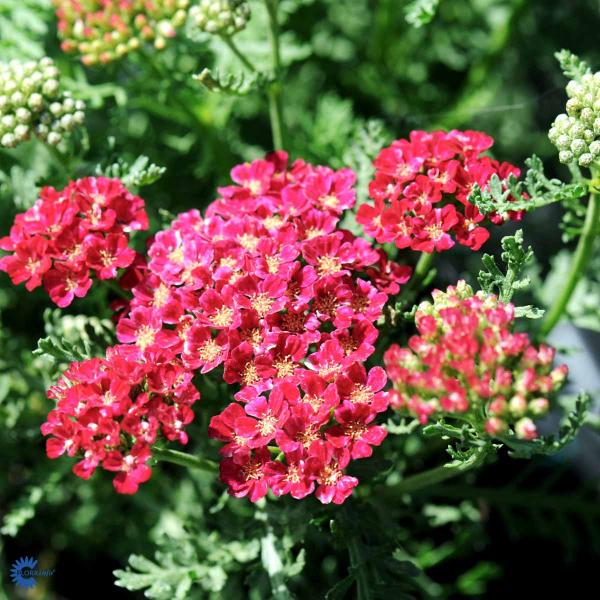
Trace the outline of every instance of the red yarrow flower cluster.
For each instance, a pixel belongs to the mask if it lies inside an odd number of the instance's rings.
[[[433,291],[433,302],[424,302],[419,306],[415,316],[418,335],[410,337],[407,349],[393,344],[384,355],[386,370],[394,386],[390,401],[394,408],[415,416],[424,424],[433,416],[455,415],[486,431],[491,437],[514,434],[521,439],[535,439],[538,435],[534,420],[546,414],[550,405],[550,396],[563,385],[568,371],[565,364],[552,368],[556,350],[546,345],[534,346],[526,333],[514,332],[515,311],[512,304],[499,302],[497,296],[473,291],[463,280],[445,291]]]
[[[380,317],[389,293],[395,293],[410,276],[410,269],[388,261],[383,252],[338,226],[343,210],[353,207],[355,175],[349,168],[336,171],[298,161],[289,166],[286,153],[281,152],[232,169],[233,185],[219,189],[221,197],[209,206],[204,217],[195,209],[179,216],[168,230],[158,233],[150,247],[148,264],[134,267],[122,284],[131,287],[133,300],[116,325],[119,342],[131,345],[142,360],[159,349],[182,361],[184,367],[205,373],[222,366],[224,382],[241,386],[235,401],[211,421],[210,434],[224,442],[221,478],[229,485],[230,493],[256,501],[271,489],[277,494],[289,493],[298,499],[314,491],[323,502],[342,502],[358,482],[344,471],[350,460],[370,455],[372,446],[382,442],[386,430],[373,423],[376,415],[387,407],[384,371],[379,367],[368,372],[360,365],[372,354],[378,333],[374,324]]]
[[[51,187],[44,188],[34,206],[17,216],[8,236],[0,239],[0,249],[13,253],[0,259],[0,270],[7,272],[14,284],[24,283],[29,291],[43,284],[53,302],[60,307],[66,307],[77,297],[84,297],[93,283],[90,276],[93,272],[100,280],[117,278],[118,270],[131,265],[137,253],[129,247],[129,232],[148,229],[148,220],[142,199],[130,193],[119,180],[100,177],[90,177],[71,182],[65,189],[59,191]]]
[[[484,190],[494,174],[505,180],[509,175],[520,176],[520,170],[507,162],[501,163],[487,156],[479,156],[493,145],[493,139],[486,134],[474,131],[452,131],[448,132],[438,131],[430,133],[423,131],[412,131],[409,140],[402,139],[383,149],[374,161],[375,175],[369,187],[375,205],[363,204],[358,210],[357,221],[362,224],[366,233],[381,243],[394,242],[399,249],[408,248],[427,253],[446,251],[457,243],[477,251],[490,236],[485,226],[486,218],[468,199],[476,184]],[[491,214],[486,216],[491,223],[499,224],[508,218],[519,219],[522,213],[510,211],[507,215]]]
[[[56,385],[50,388],[47,396],[56,402],[56,408],[49,413],[47,420],[41,427],[42,434],[47,436],[46,449],[48,457],[53,459],[65,454],[79,459],[72,469],[75,475],[88,480],[98,467],[117,473],[112,483],[118,493],[133,494],[151,475],[151,469],[147,463],[151,456],[151,446],[160,439],[186,444],[188,439],[184,429],[195,417],[191,407],[201,396],[191,382],[193,373],[170,355],[156,351],[145,360],[139,360],[128,346],[116,346],[108,349],[106,358],[96,358],[72,364]]]

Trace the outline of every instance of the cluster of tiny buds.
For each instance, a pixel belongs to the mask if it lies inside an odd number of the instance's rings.
[[[51,145],[58,145],[65,135],[73,131],[76,126],[83,123],[85,106],[83,102],[75,99],[67,92],[61,91],[59,71],[50,58],[45,57],[37,61],[22,62],[14,59],[8,63],[0,63],[0,146],[11,148],[29,139],[32,134]]]
[[[199,4],[192,7],[189,12],[189,23],[192,28],[196,28],[207,33],[230,36],[244,29],[250,17],[251,12],[249,4],[243,0],[200,0]]]
[[[566,88],[569,99],[566,104],[566,114],[561,114],[557,116],[549,132],[549,138],[559,151],[559,160],[564,163],[577,162],[580,166],[588,167],[600,157],[600,72],[584,74],[580,80],[570,80]]]
[[[158,51],[165,47],[167,39],[175,36],[176,30],[186,22],[189,0],[89,0],[83,3],[77,0],[52,0],[55,5],[62,51],[79,53],[85,65],[103,64],[116,60],[137,49],[145,42],[151,42]]]
[[[432,294],[433,302],[424,301],[416,310],[415,319],[418,335],[412,336],[404,348],[394,344],[385,352],[384,359],[389,377],[394,385],[390,400],[392,407],[417,417],[424,424],[432,417],[457,416],[494,437],[514,434],[519,439],[531,440],[539,436],[535,421],[549,411],[551,398],[563,385],[569,371],[565,364],[554,367],[555,349],[544,344],[534,345],[527,334],[515,331],[515,310],[513,304],[501,302],[495,295],[474,291],[462,280],[445,291],[435,290]]]

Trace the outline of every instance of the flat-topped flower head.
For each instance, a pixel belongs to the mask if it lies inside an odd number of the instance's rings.
[[[148,249],[148,265],[132,267],[132,300],[117,320],[117,338],[137,360],[150,360],[157,352],[204,374],[222,365],[224,382],[237,386],[236,400],[211,422],[210,434],[225,442],[222,477],[233,495],[259,499],[270,489],[296,497],[320,489],[321,500],[341,502],[356,484],[343,472],[348,460],[369,456],[371,446],[380,444],[386,432],[373,420],[388,407],[383,369],[367,372],[361,365],[374,351],[378,332],[374,324],[382,315],[388,291],[395,292],[410,278],[410,269],[391,262],[365,241],[338,226],[344,209],[353,206],[355,175],[347,169],[336,171],[298,161],[288,166],[287,154],[280,152],[232,169],[234,184],[220,189],[221,197],[209,205],[204,218],[196,209],[178,216],[168,229],[157,234]],[[93,250],[93,261],[111,270],[114,242]],[[266,446],[279,446],[286,460],[266,460]],[[324,471],[344,484],[343,491],[322,483]],[[308,464],[314,441],[322,442],[317,470],[317,457]]]
[[[56,386],[50,389],[48,396],[56,400],[56,405],[41,428],[42,434],[48,436],[46,447],[48,457],[53,459],[65,454],[79,459],[72,469],[75,474],[84,479],[90,478],[98,467],[117,473],[112,483],[118,493],[134,494],[140,485],[150,478],[151,470],[147,463],[151,456],[151,446],[160,439],[187,444],[187,435],[184,430],[194,417],[191,407],[201,396],[191,383],[191,375],[179,361],[173,361],[168,355],[157,353],[147,362],[136,357],[127,346],[116,346],[108,349],[106,358],[73,363]]]
[[[514,305],[500,302],[496,296],[482,292],[475,293],[463,280],[445,290],[432,292],[433,302],[422,302],[416,311],[415,320],[419,335],[410,338],[406,348],[393,344],[384,355],[387,372],[395,387],[389,401],[396,409],[413,414],[425,423],[433,416],[461,415],[478,428],[491,436],[514,435],[522,439],[532,439],[538,436],[534,420],[547,413],[552,395],[563,385],[568,372],[565,364],[552,368],[555,350],[547,345],[533,346],[527,334],[514,331]]]
[[[503,217],[494,213],[487,219],[468,199],[475,185],[485,189],[494,174],[504,179],[510,175],[520,176],[519,169],[507,163],[502,163],[481,154],[492,146],[494,140],[480,131],[452,131],[448,132],[438,131],[430,133],[423,131],[412,131],[408,140],[400,139],[383,149],[374,161],[375,175],[369,187],[375,205],[363,204],[358,210],[357,221],[364,226],[365,233],[381,243],[393,242],[400,248],[409,248],[427,253],[449,250],[456,242],[477,251],[490,235],[485,225],[502,223]],[[520,219],[520,212],[509,212],[507,218]]]
[[[117,278],[120,269],[128,268],[134,261],[137,253],[129,247],[129,232],[148,228],[148,220],[142,199],[130,193],[119,180],[100,177],[90,177],[71,182],[62,190],[45,187],[33,207],[17,216],[8,236],[0,240],[0,249],[13,253],[0,258],[0,270],[7,272],[14,284],[26,282],[26,288],[30,291],[43,284],[52,301],[60,307],[66,307],[77,297],[85,297],[92,283],[91,275],[95,274],[101,280]]]

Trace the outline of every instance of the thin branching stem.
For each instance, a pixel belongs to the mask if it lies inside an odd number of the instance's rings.
[[[208,472],[214,473],[218,471],[218,464],[211,460],[175,450],[164,448],[153,447],[152,451],[153,457],[160,461],[169,462],[190,468],[202,470]]]
[[[546,337],[558,323],[568,307],[569,302],[576,287],[584,274],[593,253],[594,242],[598,233],[600,216],[600,194],[597,188],[592,187],[586,213],[583,229],[574,254],[572,265],[564,286],[546,314],[541,326],[540,333],[542,337]]]
[[[466,461],[453,461],[443,465],[408,477],[404,479],[397,484],[383,488],[380,492],[387,497],[395,497],[413,493],[464,473],[482,465],[492,450],[490,445],[485,445],[475,449],[472,455]]]

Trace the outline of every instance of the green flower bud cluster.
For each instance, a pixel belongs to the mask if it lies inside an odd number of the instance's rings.
[[[588,167],[600,158],[600,72],[584,74],[580,80],[570,80],[566,88],[569,99],[566,104],[566,114],[561,114],[557,116],[549,132],[549,138],[559,151],[559,160],[564,163],[576,162],[583,167]]]
[[[83,123],[85,106],[83,102],[72,98],[70,94],[61,90],[60,83],[60,74],[52,59],[45,57],[40,60],[23,62],[16,60],[6,63],[0,63],[0,146],[12,148],[34,135],[51,145],[56,145],[78,125]]]
[[[192,7],[189,11],[189,26],[192,30],[196,29],[207,33],[230,36],[244,29],[250,17],[250,5],[244,0],[200,0],[199,4]]]

